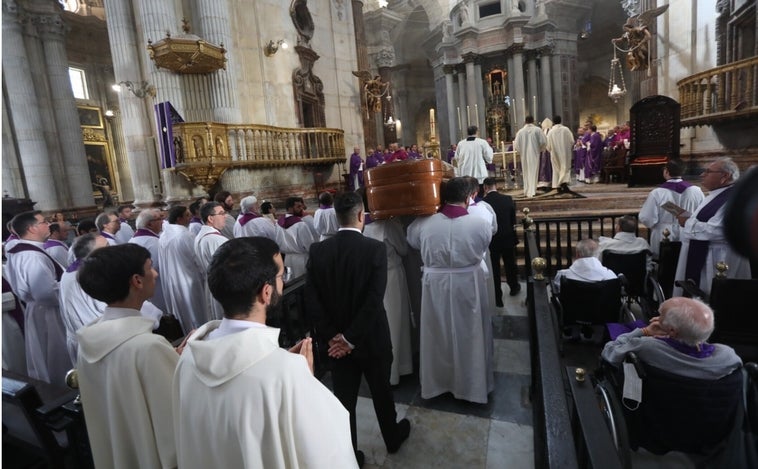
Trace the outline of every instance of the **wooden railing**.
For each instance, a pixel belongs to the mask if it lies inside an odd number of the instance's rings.
[[[176,156],[175,170],[185,175],[194,183],[209,189],[215,184],[223,172],[230,168],[319,165],[325,165],[344,162],[346,157],[343,131],[339,129],[323,128],[284,128],[262,125],[245,125],[210,123],[180,123],[173,125],[174,145]]]
[[[738,61],[698,73],[681,80],[677,83],[679,91],[679,99],[681,106],[681,126],[707,125],[750,115],[758,114],[758,56]]]

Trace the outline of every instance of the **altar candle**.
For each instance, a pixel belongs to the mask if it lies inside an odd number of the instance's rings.
[[[471,125],[470,112],[470,106],[468,105],[466,106],[467,116],[467,126],[469,126]]]
[[[458,128],[459,134],[462,130],[461,121],[461,118],[460,107],[457,107]]]
[[[537,101],[536,96],[533,96],[533,109],[532,111],[535,118],[536,120],[537,118]]]
[[[526,114],[525,99],[526,98],[522,97],[522,107],[524,114],[524,118]]]
[[[433,107],[431,110],[430,108],[430,123],[434,124],[435,120],[435,115]]]
[[[475,115],[477,128],[479,125],[479,124],[478,117],[479,119],[478,112],[478,104],[475,104]]]

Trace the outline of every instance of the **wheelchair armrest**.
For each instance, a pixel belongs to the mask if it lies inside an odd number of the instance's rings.
[[[630,352],[625,356],[624,362],[633,364],[638,375],[640,379],[644,379],[646,374],[643,366],[641,361],[638,356],[635,352]]]
[[[708,295],[697,286],[695,282],[691,278],[683,281],[679,280],[675,280],[675,285],[683,289],[690,297],[695,298],[699,298],[706,302],[708,301]]]

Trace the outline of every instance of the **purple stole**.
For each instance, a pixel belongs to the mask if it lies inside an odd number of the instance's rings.
[[[44,244],[44,249],[46,249],[59,246],[68,249],[68,246],[64,243],[58,240],[56,240],[48,239]]]
[[[381,163],[381,159],[376,154],[372,154],[367,157],[366,162],[366,169],[370,169],[377,166]]]
[[[672,338],[664,337],[657,337],[657,339],[663,341],[678,351],[694,358],[702,359],[711,356],[715,349],[714,344],[704,343],[697,347],[689,345]]]
[[[418,152],[410,151],[412,152],[408,152],[408,158],[411,159],[422,159],[422,157]]]
[[[205,238],[207,236],[212,235],[225,236],[220,233],[221,232],[215,231],[214,232],[210,232],[203,235],[201,239]]]
[[[686,189],[692,186],[692,184],[686,181],[682,180],[682,181],[676,182],[666,181],[658,187],[666,189],[679,193],[677,194],[682,194]]]
[[[240,216],[239,220],[237,221],[239,222],[241,226],[245,226],[248,222],[256,218],[257,218],[261,216],[252,212],[247,212]]]
[[[689,246],[685,270],[685,279],[692,279],[696,285],[700,285],[701,272],[706,260],[709,248],[709,240],[693,240],[689,241]],[[697,221],[706,222],[712,218],[717,212],[727,201],[733,186],[730,186],[715,197],[697,213],[696,217]]]
[[[141,228],[136,231],[133,237],[140,237],[151,236],[157,238],[160,236],[151,231],[143,228]]]
[[[193,216],[190,221],[190,225],[191,223],[195,223],[202,224],[202,222],[200,218]]]
[[[14,240],[18,240],[19,238],[15,233],[11,233],[7,238],[5,242],[8,242]]]
[[[455,150],[449,150],[447,153],[447,163],[451,163],[455,155]]]
[[[8,281],[3,277],[2,280],[2,293],[12,292],[14,299],[14,309],[8,312],[11,316],[17,323],[23,334],[24,331],[24,318],[19,299],[13,291]]]
[[[75,261],[70,264],[66,270],[67,273],[76,272],[83,262],[83,259],[76,259]]]
[[[364,215],[364,225],[368,225],[374,222],[374,220],[371,215],[370,212],[365,212]]]
[[[104,231],[100,231],[99,234],[105,238],[108,239],[116,241],[118,243],[114,237],[111,234]]]
[[[456,205],[445,204],[439,212],[451,219],[454,219],[463,216],[468,215],[467,208]]]
[[[283,215],[278,219],[278,225],[286,229],[297,223],[302,221],[301,217],[293,215],[289,216]]]
[[[61,277],[63,273],[63,267],[56,261],[46,252],[42,249],[34,245],[28,243],[20,242],[15,246],[8,251],[8,252],[13,254],[26,251],[35,251],[41,253],[45,256],[52,262],[55,272],[56,281],[60,281]]]

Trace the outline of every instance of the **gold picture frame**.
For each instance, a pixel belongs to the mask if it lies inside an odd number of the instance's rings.
[[[109,193],[113,197],[118,193],[117,180],[115,176],[114,166],[109,146],[107,142],[84,142],[85,151],[93,192],[93,196],[97,199],[105,199]]]
[[[101,110],[99,107],[81,106],[77,107],[79,118],[81,128],[93,128],[102,129],[104,128]]]

